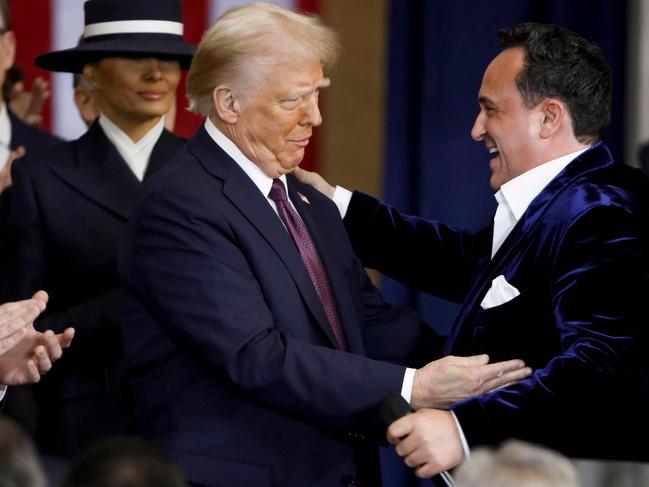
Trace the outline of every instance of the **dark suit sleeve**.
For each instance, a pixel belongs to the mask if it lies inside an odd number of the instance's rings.
[[[344,222],[355,252],[366,267],[375,269],[409,286],[452,301],[463,302],[477,267],[491,236],[489,228],[477,234],[459,231],[438,222],[402,215],[394,208],[384,204],[373,197],[354,191]]]
[[[646,301],[649,294],[649,264],[647,254],[649,243],[646,217],[612,205],[600,205],[578,216],[552,245],[553,260],[547,263],[551,272],[550,304],[555,323],[547,323],[547,328],[558,330],[561,348],[546,365],[536,370],[532,377],[512,386],[457,404],[454,409],[470,444],[497,443],[509,437],[517,437],[551,446],[572,455],[599,456],[606,450],[623,456],[636,441],[628,440],[640,430],[645,431],[648,388],[646,375],[649,369]],[[523,294],[503,307],[523,307],[517,316],[533,316],[544,305]],[[641,448],[631,455],[644,455]]]
[[[41,211],[28,173],[19,160],[12,168],[13,185],[11,193],[12,253],[11,299],[25,299],[41,288],[47,291],[46,277],[48,270],[47,242],[41,218]],[[71,326],[76,328],[74,345],[66,354],[68,362],[78,358],[86,363],[91,363],[97,360],[103,363],[106,352],[120,350],[120,341],[118,328],[120,307],[120,291],[113,290],[76,304],[68,309],[52,312],[56,307],[56,296],[51,296],[48,308],[35,324],[35,328],[41,331],[51,329],[58,333]]]
[[[362,425],[366,412],[377,405],[388,392],[399,392],[404,374],[403,367],[320,346],[281,332],[276,325],[250,261],[255,257],[244,253],[226,218],[214,204],[205,210],[205,201],[192,201],[191,195],[160,191],[149,197],[134,220],[133,243],[127,245],[119,268],[126,285],[154,315],[167,334],[180,349],[203,365],[208,373],[230,382],[244,393],[269,407],[277,408],[284,413],[312,419],[335,427],[348,428]],[[285,306],[304,306],[299,301]]]
[[[444,338],[439,336],[426,322],[422,321],[416,312],[406,307],[394,307],[385,302],[382,295],[377,288],[373,285],[364,269],[359,263],[360,278],[363,283],[363,316],[362,320],[363,334],[363,339],[367,356],[376,359],[406,366],[412,368],[419,368],[431,361],[441,357],[444,345]]]

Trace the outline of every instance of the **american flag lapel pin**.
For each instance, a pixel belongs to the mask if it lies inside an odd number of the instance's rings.
[[[310,202],[308,198],[303,194],[301,192],[297,192],[298,195],[303,202],[307,204],[310,204]]]

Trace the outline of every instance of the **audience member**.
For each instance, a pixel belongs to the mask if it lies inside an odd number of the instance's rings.
[[[10,153],[22,147],[20,154],[23,150],[27,152],[40,148],[48,147],[62,142],[62,140],[24,122],[6,106],[10,100],[5,100],[0,90],[0,166],[0,192],[11,184],[10,173],[11,160],[17,158]],[[6,73],[14,65],[16,45],[16,38],[12,28],[11,18],[7,0],[0,0],[0,86],[4,85]],[[6,213],[6,201],[1,201],[5,198],[0,197],[0,212]],[[0,230],[0,239],[4,238],[5,232]]]
[[[0,487],[46,487],[47,485],[42,467],[40,463],[32,441],[13,420],[0,416]]]
[[[577,471],[574,465],[562,454],[544,447],[517,440],[507,440],[499,448],[478,447],[473,450],[470,456],[454,473],[455,487],[579,487]]]
[[[2,88],[2,98],[8,102],[10,110],[19,118],[28,125],[36,126],[40,126],[43,119],[42,112],[45,103],[50,96],[49,83],[42,76],[36,77],[33,81],[31,90],[26,90],[23,77],[23,71],[18,65],[14,64],[5,74],[5,78]]]
[[[114,437],[101,440],[88,448],[74,461],[60,487],[184,487],[186,483],[180,471],[171,460],[155,447],[141,439],[126,437]]]
[[[95,120],[100,116],[100,105],[98,99],[98,92],[89,81],[84,78],[83,74],[74,72],[73,77],[74,101],[80,115],[87,127],[90,127]]]

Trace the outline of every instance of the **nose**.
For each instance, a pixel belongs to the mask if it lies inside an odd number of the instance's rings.
[[[304,114],[301,123],[304,126],[309,126],[316,127],[322,124],[322,120],[321,113],[320,113],[318,101],[318,97],[317,92],[308,97],[305,105]]]
[[[160,60],[156,58],[148,58],[144,60],[144,75],[145,79],[153,81],[157,81],[162,79],[162,68]]]
[[[474,122],[474,124],[471,130],[471,136],[473,140],[478,141],[483,141],[485,134],[484,124],[485,116],[481,110],[478,114]]]

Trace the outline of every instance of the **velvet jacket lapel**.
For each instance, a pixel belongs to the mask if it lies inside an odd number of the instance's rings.
[[[521,218],[493,257],[486,266],[470,292],[459,314],[447,343],[447,352],[452,351],[454,346],[468,330],[471,326],[471,320],[466,320],[474,313],[490,287],[493,280],[499,275],[503,274],[508,262],[515,253],[525,252],[526,242],[543,229],[544,216],[549,207],[556,202],[560,202],[562,195],[570,188],[577,184],[581,178],[590,173],[598,171],[614,163],[606,145],[600,142],[574,160],[556,177],[551,181],[531,203]],[[485,251],[490,253],[490,246]]]
[[[245,217],[275,251],[286,267],[309,309],[333,346],[337,343],[335,337],[308,273],[290,236],[267,201],[247,175],[237,165],[211,138],[203,127],[188,143],[188,148],[211,175],[223,181],[223,194]]]

